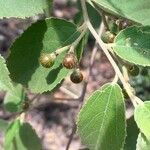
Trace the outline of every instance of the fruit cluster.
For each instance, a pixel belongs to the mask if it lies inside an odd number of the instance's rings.
[[[75,52],[68,52],[64,58],[62,62],[62,64],[65,68],[70,69],[74,69],[71,75],[70,74],[70,79],[72,82],[77,84],[78,83],[82,82],[83,78],[83,75],[78,66],[78,61],[74,53]],[[39,59],[40,64],[44,67],[47,68],[49,68],[53,66],[55,62],[57,55],[55,52],[54,53],[46,54],[41,54],[41,55]]]
[[[106,31],[102,33],[101,38],[102,39],[104,43],[113,43],[115,38],[115,37],[119,32],[120,31],[132,25],[132,23],[130,21],[126,20],[119,20],[121,19],[114,20],[114,17],[112,21],[112,18],[108,18],[107,22],[108,26],[107,31]]]

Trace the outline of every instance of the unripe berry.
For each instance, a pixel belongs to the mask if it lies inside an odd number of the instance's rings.
[[[140,71],[138,66],[134,65],[129,67],[128,68],[128,73],[132,76],[137,76],[138,75]]]
[[[77,63],[77,59],[74,53],[70,53],[66,54],[66,55],[64,59],[63,58],[63,63],[62,63],[64,67],[66,67],[68,69],[72,69],[76,67]]]
[[[24,101],[22,105],[22,109],[25,111],[29,109],[29,102],[28,101]]]
[[[77,69],[75,70],[74,70],[72,74],[70,76],[70,80],[74,83],[78,84],[78,83],[82,82],[83,78],[83,76],[82,72],[78,69]]]
[[[46,68],[49,68],[53,66],[56,58],[56,55],[53,53],[49,54],[41,54],[39,61],[42,66]]]
[[[104,43],[113,43],[114,41],[115,35],[109,31],[107,31],[103,33],[101,37],[101,39],[102,39]]]

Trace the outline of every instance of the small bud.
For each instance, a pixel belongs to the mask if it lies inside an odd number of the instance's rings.
[[[113,43],[114,41],[115,35],[109,31],[107,31],[103,33],[101,37],[101,39],[102,39],[104,43]]]
[[[22,109],[25,111],[29,109],[29,102],[28,101],[24,101],[22,104]]]

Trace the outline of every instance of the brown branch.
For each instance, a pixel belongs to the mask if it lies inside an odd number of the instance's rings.
[[[71,134],[66,147],[66,150],[69,150],[69,148],[73,139],[75,132],[76,134],[76,130],[77,128],[76,123],[74,123]]]

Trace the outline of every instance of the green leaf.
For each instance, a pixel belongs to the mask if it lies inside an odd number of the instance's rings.
[[[134,117],[132,117],[128,119],[127,122],[127,135],[124,147],[124,150],[136,150],[136,145],[137,139],[139,132],[138,128],[137,127],[135,120],[134,122]]]
[[[121,31],[116,37],[115,39],[114,50],[117,55],[123,59],[131,63],[132,63],[144,66],[150,66],[150,42],[149,44],[150,38],[150,27],[139,27],[133,26]]]
[[[144,135],[145,134],[140,133],[137,140],[136,150],[149,150],[150,148],[150,143],[146,138]]]
[[[11,80],[9,76],[9,72],[6,66],[4,58],[0,55],[0,90],[5,90],[3,91],[12,90],[13,86],[11,82]]]
[[[65,46],[70,44],[77,39],[80,34],[77,30],[76,26],[70,22],[60,19],[52,18],[44,20],[40,21],[39,21],[27,29],[20,38],[16,40],[10,49],[11,51],[10,55],[8,59],[8,67],[11,74],[11,78],[17,83],[21,83],[26,86],[33,92],[42,93],[46,91],[50,91],[56,87],[67,75],[70,71],[63,67],[62,63],[63,57],[64,59],[65,52],[60,54],[57,58],[54,65],[50,68],[48,69],[41,66],[39,62],[39,58],[41,53],[49,53],[53,52],[57,49]]]
[[[121,16],[121,17],[129,19],[139,23],[143,25],[150,25],[150,20],[148,16],[150,16],[150,1],[148,0],[139,1],[139,0],[107,0],[91,0],[94,4],[98,10],[100,10],[102,9],[107,12],[114,15]]]
[[[119,150],[123,147],[125,139],[126,133],[125,128],[126,124],[125,119],[125,109],[123,96],[120,87],[116,84],[108,84],[103,87],[101,91],[97,91],[93,93],[87,101],[86,103],[81,110],[79,114],[77,122],[78,132],[82,142],[91,150]]]
[[[13,122],[7,131],[5,138],[5,150],[42,150],[42,147],[41,142],[35,131],[30,124],[26,123],[20,124],[20,121],[18,120],[14,122]]]
[[[79,43],[77,47],[76,48],[76,54],[78,61],[79,59],[79,62],[82,57],[82,55],[84,51],[85,45],[87,44],[89,35],[89,33],[88,31]]]
[[[26,123],[23,123],[20,128],[18,134],[16,134],[16,135],[13,141],[14,141],[15,145],[14,146],[14,143],[12,147],[14,148],[14,150],[16,150],[15,147],[16,149],[17,146],[18,150],[42,150],[42,145],[40,140],[35,131],[30,124]]]
[[[4,100],[4,106],[7,111],[14,112],[18,112],[22,110],[21,105],[23,100],[24,102],[25,98],[25,93],[24,93],[22,85],[18,84],[19,85],[14,85],[14,89],[12,91],[8,92],[7,93]]]
[[[48,9],[52,4],[52,0],[35,0],[37,1],[33,0],[0,0],[0,18],[8,18],[12,17],[19,18],[24,18],[33,16],[37,14],[43,14],[44,12],[44,10]]]
[[[5,132],[7,128],[8,124],[8,121],[7,121],[0,119],[0,130],[1,132]]]
[[[91,22],[94,27],[95,28],[99,28],[100,26],[101,21],[101,17],[98,11],[96,9],[95,10],[93,6],[87,2],[86,3],[87,9],[89,17]],[[80,25],[84,22],[82,10],[81,5],[79,0],[78,2],[79,12],[75,15],[74,20],[75,24]]]
[[[137,123],[137,125],[142,133],[145,135],[148,140],[150,140],[150,120],[149,122],[150,118],[150,102],[148,101],[146,101],[142,104],[138,105],[135,109],[134,115],[136,123]]]
[[[119,32],[119,27],[114,20],[110,20],[108,23],[108,25],[110,32],[114,34],[118,34]]]
[[[18,120],[16,120],[10,124],[6,132],[5,137],[5,143],[4,144],[5,150],[12,150],[10,148],[14,138],[17,133],[18,131],[19,133],[19,129],[21,125],[20,126],[20,121]]]

